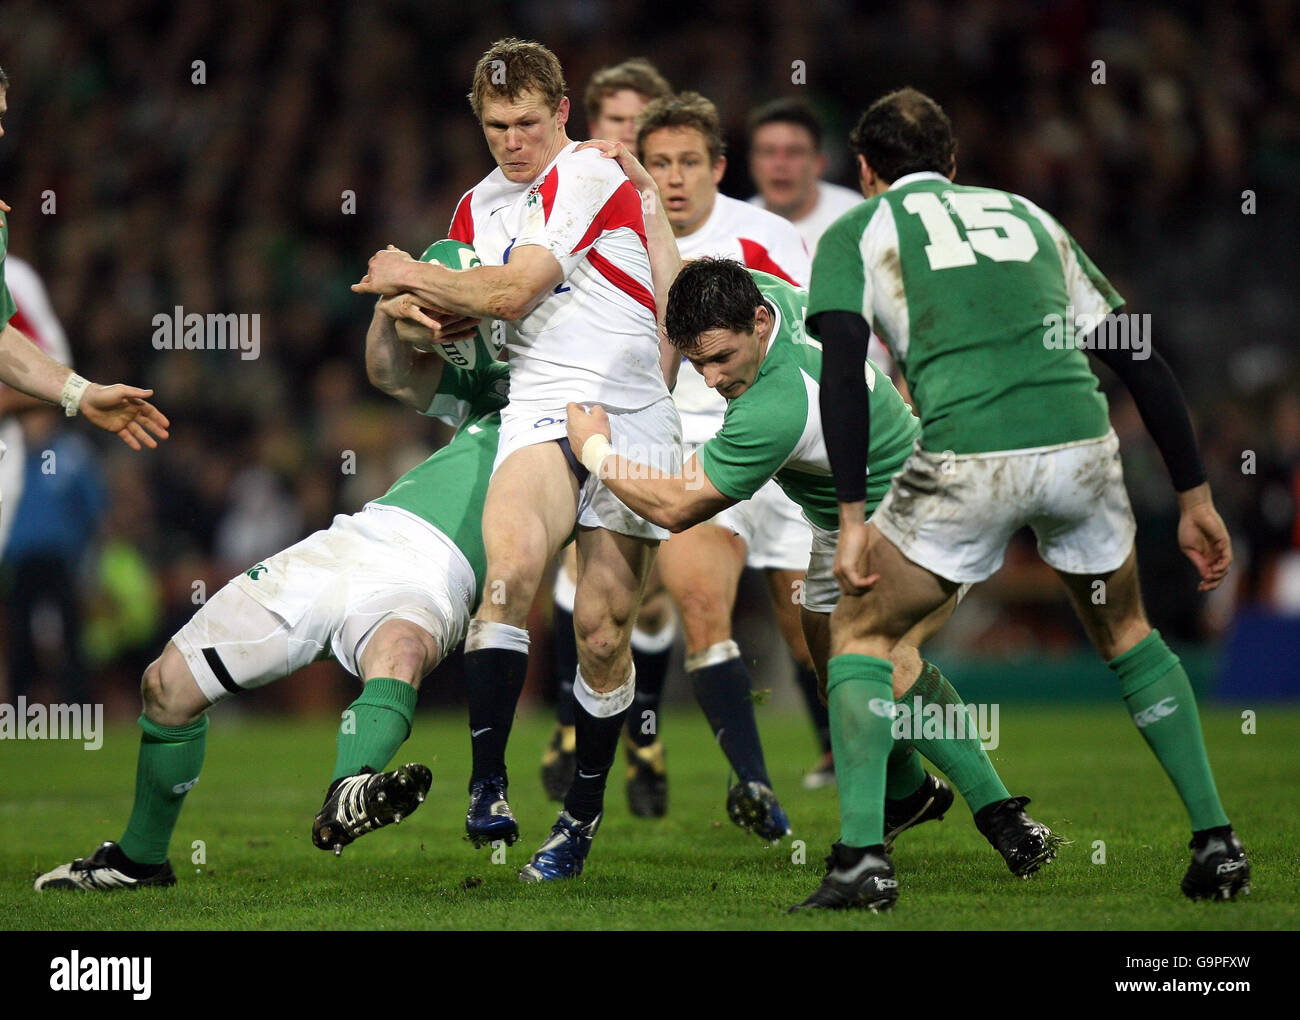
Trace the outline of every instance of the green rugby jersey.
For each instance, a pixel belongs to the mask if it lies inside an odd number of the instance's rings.
[[[458,429],[449,444],[399,478],[376,503],[398,507],[423,519],[445,534],[464,555],[474,571],[476,589],[473,610],[482,598],[486,560],[482,536],[483,507],[499,440],[500,410],[508,401],[509,368],[506,363],[481,358],[475,368],[467,370],[445,364],[440,385],[426,413]]]
[[[808,316],[835,309],[861,314],[889,347],[899,363],[921,413],[924,449],[967,454],[1040,447],[1103,436],[1110,428],[1106,403],[1083,350],[1047,340],[1052,321],[1072,329],[1078,315],[1103,317],[1123,303],[1119,295],[1072,238],[1051,216],[1025,198],[992,189],[956,185],[936,172],[901,176],[889,189],[840,217],[820,240],[812,270]]]
[[[16,312],[16,308],[6,283],[4,272],[9,234],[7,219],[4,213],[0,211],[0,330],[2,330]]]
[[[734,500],[748,499],[772,477],[813,523],[826,530],[838,530],[838,504],[821,426],[819,403],[821,347],[804,329],[808,293],[764,272],[749,270],[760,291],[777,312],[771,339],[753,385],[728,403],[721,431],[697,450],[700,465],[715,489]],[[901,468],[920,432],[920,425],[886,375],[868,361],[865,368],[870,395],[871,435],[868,461],[867,516],[886,493],[893,475]]]

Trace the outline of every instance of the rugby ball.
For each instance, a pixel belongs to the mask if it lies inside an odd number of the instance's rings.
[[[419,330],[419,338],[411,340],[416,349],[428,353],[437,353],[452,365],[467,370],[496,359],[504,345],[504,324],[498,320],[482,320],[471,338],[431,342],[423,330]],[[421,256],[420,260],[459,270],[482,264],[472,246],[453,239],[444,239],[431,244]],[[414,329],[399,322],[397,328],[398,336],[405,339],[403,334]],[[426,314],[437,314],[437,310],[425,309]]]

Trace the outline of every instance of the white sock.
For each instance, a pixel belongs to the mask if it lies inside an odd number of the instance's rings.
[[[609,718],[629,708],[632,703],[635,692],[635,666],[633,665],[626,681],[618,687],[608,692],[600,693],[591,688],[583,676],[579,666],[574,683],[573,692],[578,704],[590,715],[597,718]]]
[[[529,651],[529,635],[528,630],[506,624],[474,619],[470,622],[465,647],[466,653],[482,649],[493,648],[522,652],[526,655]]]

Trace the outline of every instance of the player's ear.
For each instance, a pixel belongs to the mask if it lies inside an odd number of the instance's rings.
[[[725,155],[720,155],[713,165],[712,172],[712,179],[714,184],[718,185],[725,174],[727,163]]]
[[[859,189],[865,197],[871,197],[874,180],[874,173],[862,154],[858,154],[857,157],[859,176]]]
[[[561,99],[556,109],[557,127],[564,127],[568,120],[570,109],[570,102],[568,97],[564,95]]]

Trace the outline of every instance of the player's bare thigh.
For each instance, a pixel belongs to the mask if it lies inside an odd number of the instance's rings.
[[[1109,574],[1077,575],[1056,571],[1068,591],[1077,613],[1089,637],[1103,658],[1110,660],[1132,648],[1152,632],[1142,604],[1135,549],[1131,551],[1121,566]]]
[[[867,558],[869,572],[881,575],[875,585],[863,595],[841,595],[831,618],[831,655],[859,654],[888,659],[895,645],[919,624],[955,596],[959,585],[939,576],[907,559],[900,550],[872,525],[868,523]]]
[[[552,441],[519,448],[509,455],[493,475],[487,492],[483,516],[483,535],[487,564],[485,591],[501,591],[503,598],[484,598],[475,618],[524,627],[527,616],[544,570],[571,531],[576,515],[578,485],[558,445]]]
[[[732,637],[732,618],[737,588],[746,559],[746,543],[729,530],[714,524],[704,523],[673,535],[661,548],[658,560],[659,573],[678,610],[682,622],[688,655],[699,652]]]
[[[812,659],[803,634],[800,617],[800,605],[797,600],[806,577],[805,571],[773,568],[765,571],[770,597],[780,630],[796,661],[805,668],[813,668]]]
[[[631,668],[630,639],[632,627],[658,544],[655,540],[635,538],[599,528],[582,527],[578,535],[578,571],[574,610],[574,624],[579,663],[584,678],[594,691],[603,692],[620,687],[627,679]]]

